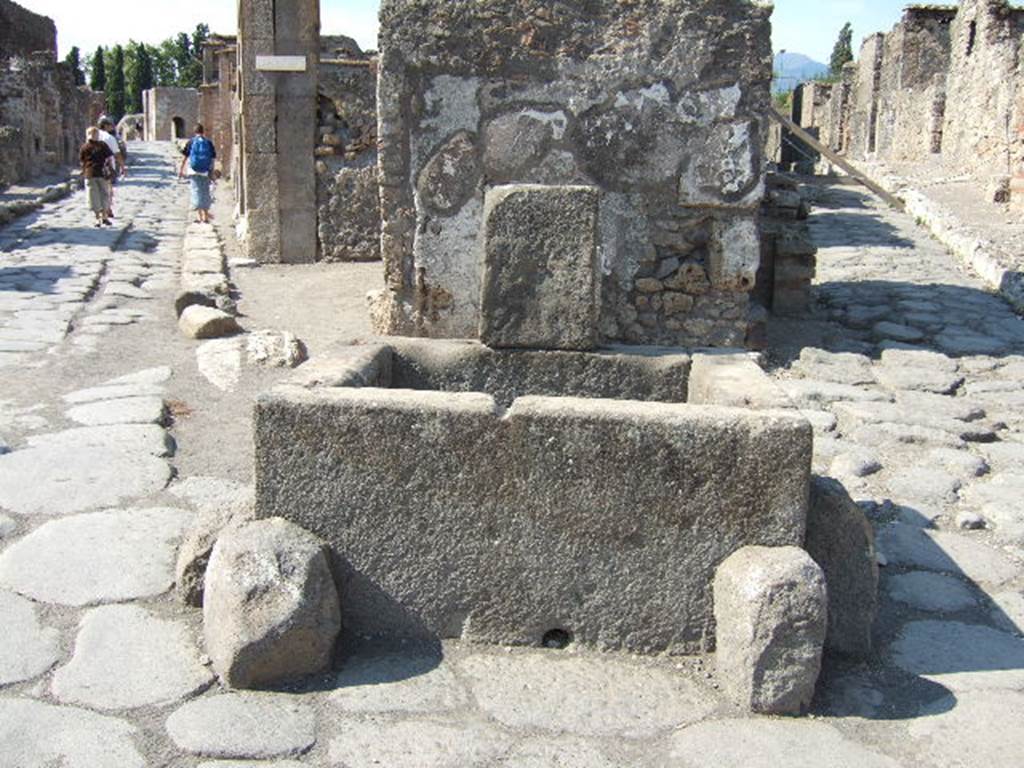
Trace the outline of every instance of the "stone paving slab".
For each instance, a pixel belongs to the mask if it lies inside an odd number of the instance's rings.
[[[159,595],[169,590],[174,583],[173,570],[177,543],[192,520],[193,514],[179,509],[158,508],[89,513],[49,521],[9,546],[0,554],[0,585],[42,602],[79,606],[122,601]]]
[[[6,768],[96,768],[147,768],[146,761],[137,749],[138,729],[123,720],[94,713],[81,708],[56,706],[25,698],[0,698],[0,764]]]
[[[131,605],[98,607],[86,613],[81,622],[70,662],[56,671],[52,678],[51,692],[60,702],[104,710],[115,710],[173,703],[204,689],[213,682],[213,673],[202,663],[193,631],[184,622],[159,618],[142,608]]]
[[[233,694],[229,693],[189,702],[174,712],[166,722],[167,731],[174,743],[183,751],[203,757],[264,759],[297,755],[307,751],[316,741],[316,721],[313,711],[299,702],[299,698],[272,694],[250,693]]]
[[[44,673],[60,659],[60,636],[58,631],[42,625],[32,602],[15,594],[0,590],[0,678],[0,686],[31,679]]]

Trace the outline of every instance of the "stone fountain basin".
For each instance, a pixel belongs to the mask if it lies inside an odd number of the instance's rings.
[[[340,590],[344,633],[351,638],[454,638],[499,644],[536,645],[569,638],[592,647],[650,653],[693,653],[713,648],[712,584],[716,565],[744,545],[803,545],[812,445],[810,424],[792,413],[685,403],[691,357],[679,352],[619,349],[591,353],[492,350],[472,342],[390,339],[384,344],[347,348],[299,369],[300,377],[258,398],[255,417],[256,499],[258,517],[282,516],[318,534],[329,545]]]

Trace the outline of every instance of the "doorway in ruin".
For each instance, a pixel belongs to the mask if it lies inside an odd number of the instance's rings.
[[[172,138],[176,140],[179,139],[184,138],[186,133],[185,122],[182,117],[172,117]]]

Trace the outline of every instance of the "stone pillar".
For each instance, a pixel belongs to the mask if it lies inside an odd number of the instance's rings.
[[[241,113],[242,208],[248,229],[243,241],[247,256],[260,262],[307,263],[316,259],[316,211],[314,155],[319,44],[319,0],[245,0],[239,3],[239,86]]]

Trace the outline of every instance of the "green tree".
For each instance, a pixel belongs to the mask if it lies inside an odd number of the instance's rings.
[[[832,53],[830,60],[830,73],[832,77],[839,77],[845,64],[854,60],[852,48],[852,24],[848,22],[842,27]]]
[[[75,85],[85,85],[85,76],[82,67],[80,49],[76,46],[71,48],[63,62],[70,67],[74,78]]]
[[[143,111],[142,92],[153,87],[154,81],[153,64],[147,45],[131,41],[128,46],[125,65],[125,84],[126,96],[125,109],[129,112],[137,113]]]
[[[89,61],[90,77],[89,86],[94,91],[106,91],[106,79],[105,56],[104,49],[100,45]]]
[[[150,47],[150,52],[153,65],[155,84],[162,86],[172,86],[177,85],[177,72],[175,58],[175,44],[173,39],[164,40],[159,46]]]
[[[124,50],[121,45],[117,45],[112,48],[109,66],[109,79],[107,93],[107,108],[108,114],[115,123],[125,114],[125,102],[126,98],[125,85],[125,63]]]

